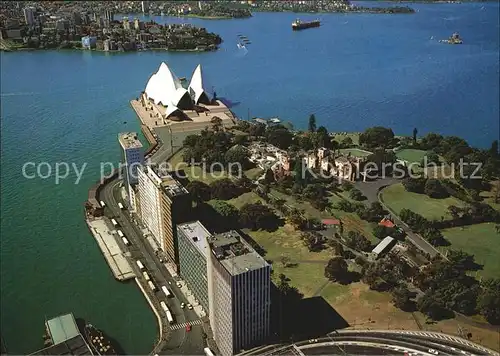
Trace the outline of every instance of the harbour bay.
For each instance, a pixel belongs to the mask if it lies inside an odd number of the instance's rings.
[[[99,164],[103,161],[118,162],[120,156],[116,133],[123,131],[139,131],[139,124],[128,102],[142,91],[150,76],[164,60],[180,76],[189,77],[199,62],[219,95],[240,103],[232,109],[242,118],[249,116],[278,116],[300,128],[305,128],[309,114],[315,113],[319,124],[333,131],[357,131],[376,125],[392,127],[397,134],[410,134],[414,126],[423,134],[432,131],[466,138],[473,145],[486,147],[498,136],[499,124],[498,3],[411,5],[420,11],[413,15],[326,14],[300,15],[289,13],[257,13],[251,19],[214,21],[191,18],[154,18],[160,21],[185,22],[203,26],[220,35],[225,41],[218,52],[202,53],[145,52],[118,54],[60,51],[1,53],[2,180],[1,281],[2,333],[10,353],[29,353],[42,346],[43,322],[45,317],[71,312],[92,322],[117,339],[128,354],[144,354],[150,351],[156,335],[156,320],[135,284],[122,284],[114,280],[83,220],[83,204],[89,187],[99,176]],[[52,180],[27,180],[22,177],[22,164],[29,161],[88,163],[81,182],[76,186],[74,176],[58,185]],[[291,31],[290,24],[297,16],[322,19],[322,27],[297,33]],[[429,39],[448,37],[458,30],[466,43],[460,46],[448,46]],[[244,33],[253,41],[246,54],[236,48],[236,33]]]

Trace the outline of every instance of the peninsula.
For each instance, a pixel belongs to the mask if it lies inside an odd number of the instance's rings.
[[[151,50],[188,51],[209,51],[216,50],[222,41],[220,36],[205,29],[188,24],[174,24],[162,25],[153,21],[144,22],[136,18],[122,17],[119,21],[112,10],[92,11],[82,3],[75,1],[70,9],[65,3],[58,3],[44,2],[22,8],[10,3],[3,3],[0,14],[0,49],[4,51],[26,49],[30,50],[43,49],[81,49],[107,51],[132,51]]]

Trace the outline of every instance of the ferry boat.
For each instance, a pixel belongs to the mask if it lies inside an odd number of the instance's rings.
[[[95,352],[99,355],[117,355],[117,353],[111,344],[110,340],[104,335],[102,331],[96,328],[91,324],[86,324],[84,330],[86,339]]]
[[[319,27],[320,25],[320,20],[316,20],[308,22],[303,22],[299,19],[296,19],[292,24],[292,28],[294,31],[299,30],[316,27]]]

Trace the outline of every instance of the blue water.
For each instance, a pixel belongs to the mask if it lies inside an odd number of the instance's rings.
[[[124,54],[109,54],[74,51],[1,53],[1,281],[1,331],[10,353],[27,353],[41,347],[44,317],[71,311],[104,329],[119,341],[127,353],[140,354],[148,353],[156,335],[155,318],[135,285],[116,283],[84,223],[82,205],[86,198],[88,187],[99,177],[99,161],[119,161],[118,131],[139,130],[138,123],[127,102],[138,95],[161,62],[166,61],[178,76],[189,77],[199,62],[218,94],[240,104],[232,109],[240,116],[278,116],[303,129],[311,112],[317,115],[318,124],[336,131],[362,130],[373,125],[391,126],[397,134],[410,134],[415,126],[421,135],[431,131],[464,137],[473,145],[484,147],[499,136],[499,3],[470,3],[466,4],[411,5],[420,11],[413,15],[321,14],[321,28],[291,32],[291,23],[297,15],[290,13],[258,13],[251,19],[214,21],[195,19],[154,18],[161,21],[194,23],[220,34],[225,41],[220,51],[209,53],[182,53],[148,52]],[[20,168],[27,161],[55,163],[65,161],[88,165],[78,185],[74,172],[58,186],[53,180],[23,179]],[[448,37],[458,30],[466,43],[460,46],[441,45],[435,40]],[[236,48],[236,33],[244,33],[252,41],[247,53]],[[303,20],[317,15],[300,15]]]

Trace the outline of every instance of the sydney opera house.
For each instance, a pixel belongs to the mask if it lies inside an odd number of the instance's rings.
[[[216,94],[208,84],[204,77],[201,65],[198,65],[194,71],[188,86],[184,86],[182,81],[176,76],[166,63],[163,62],[156,73],[151,76],[142,95],[141,93],[140,103],[144,112],[140,116],[144,124],[151,128],[183,123],[188,124],[189,122],[206,125],[210,122],[213,122],[215,118],[220,118],[224,126],[230,126],[234,125],[234,117],[229,108],[216,98]]]

